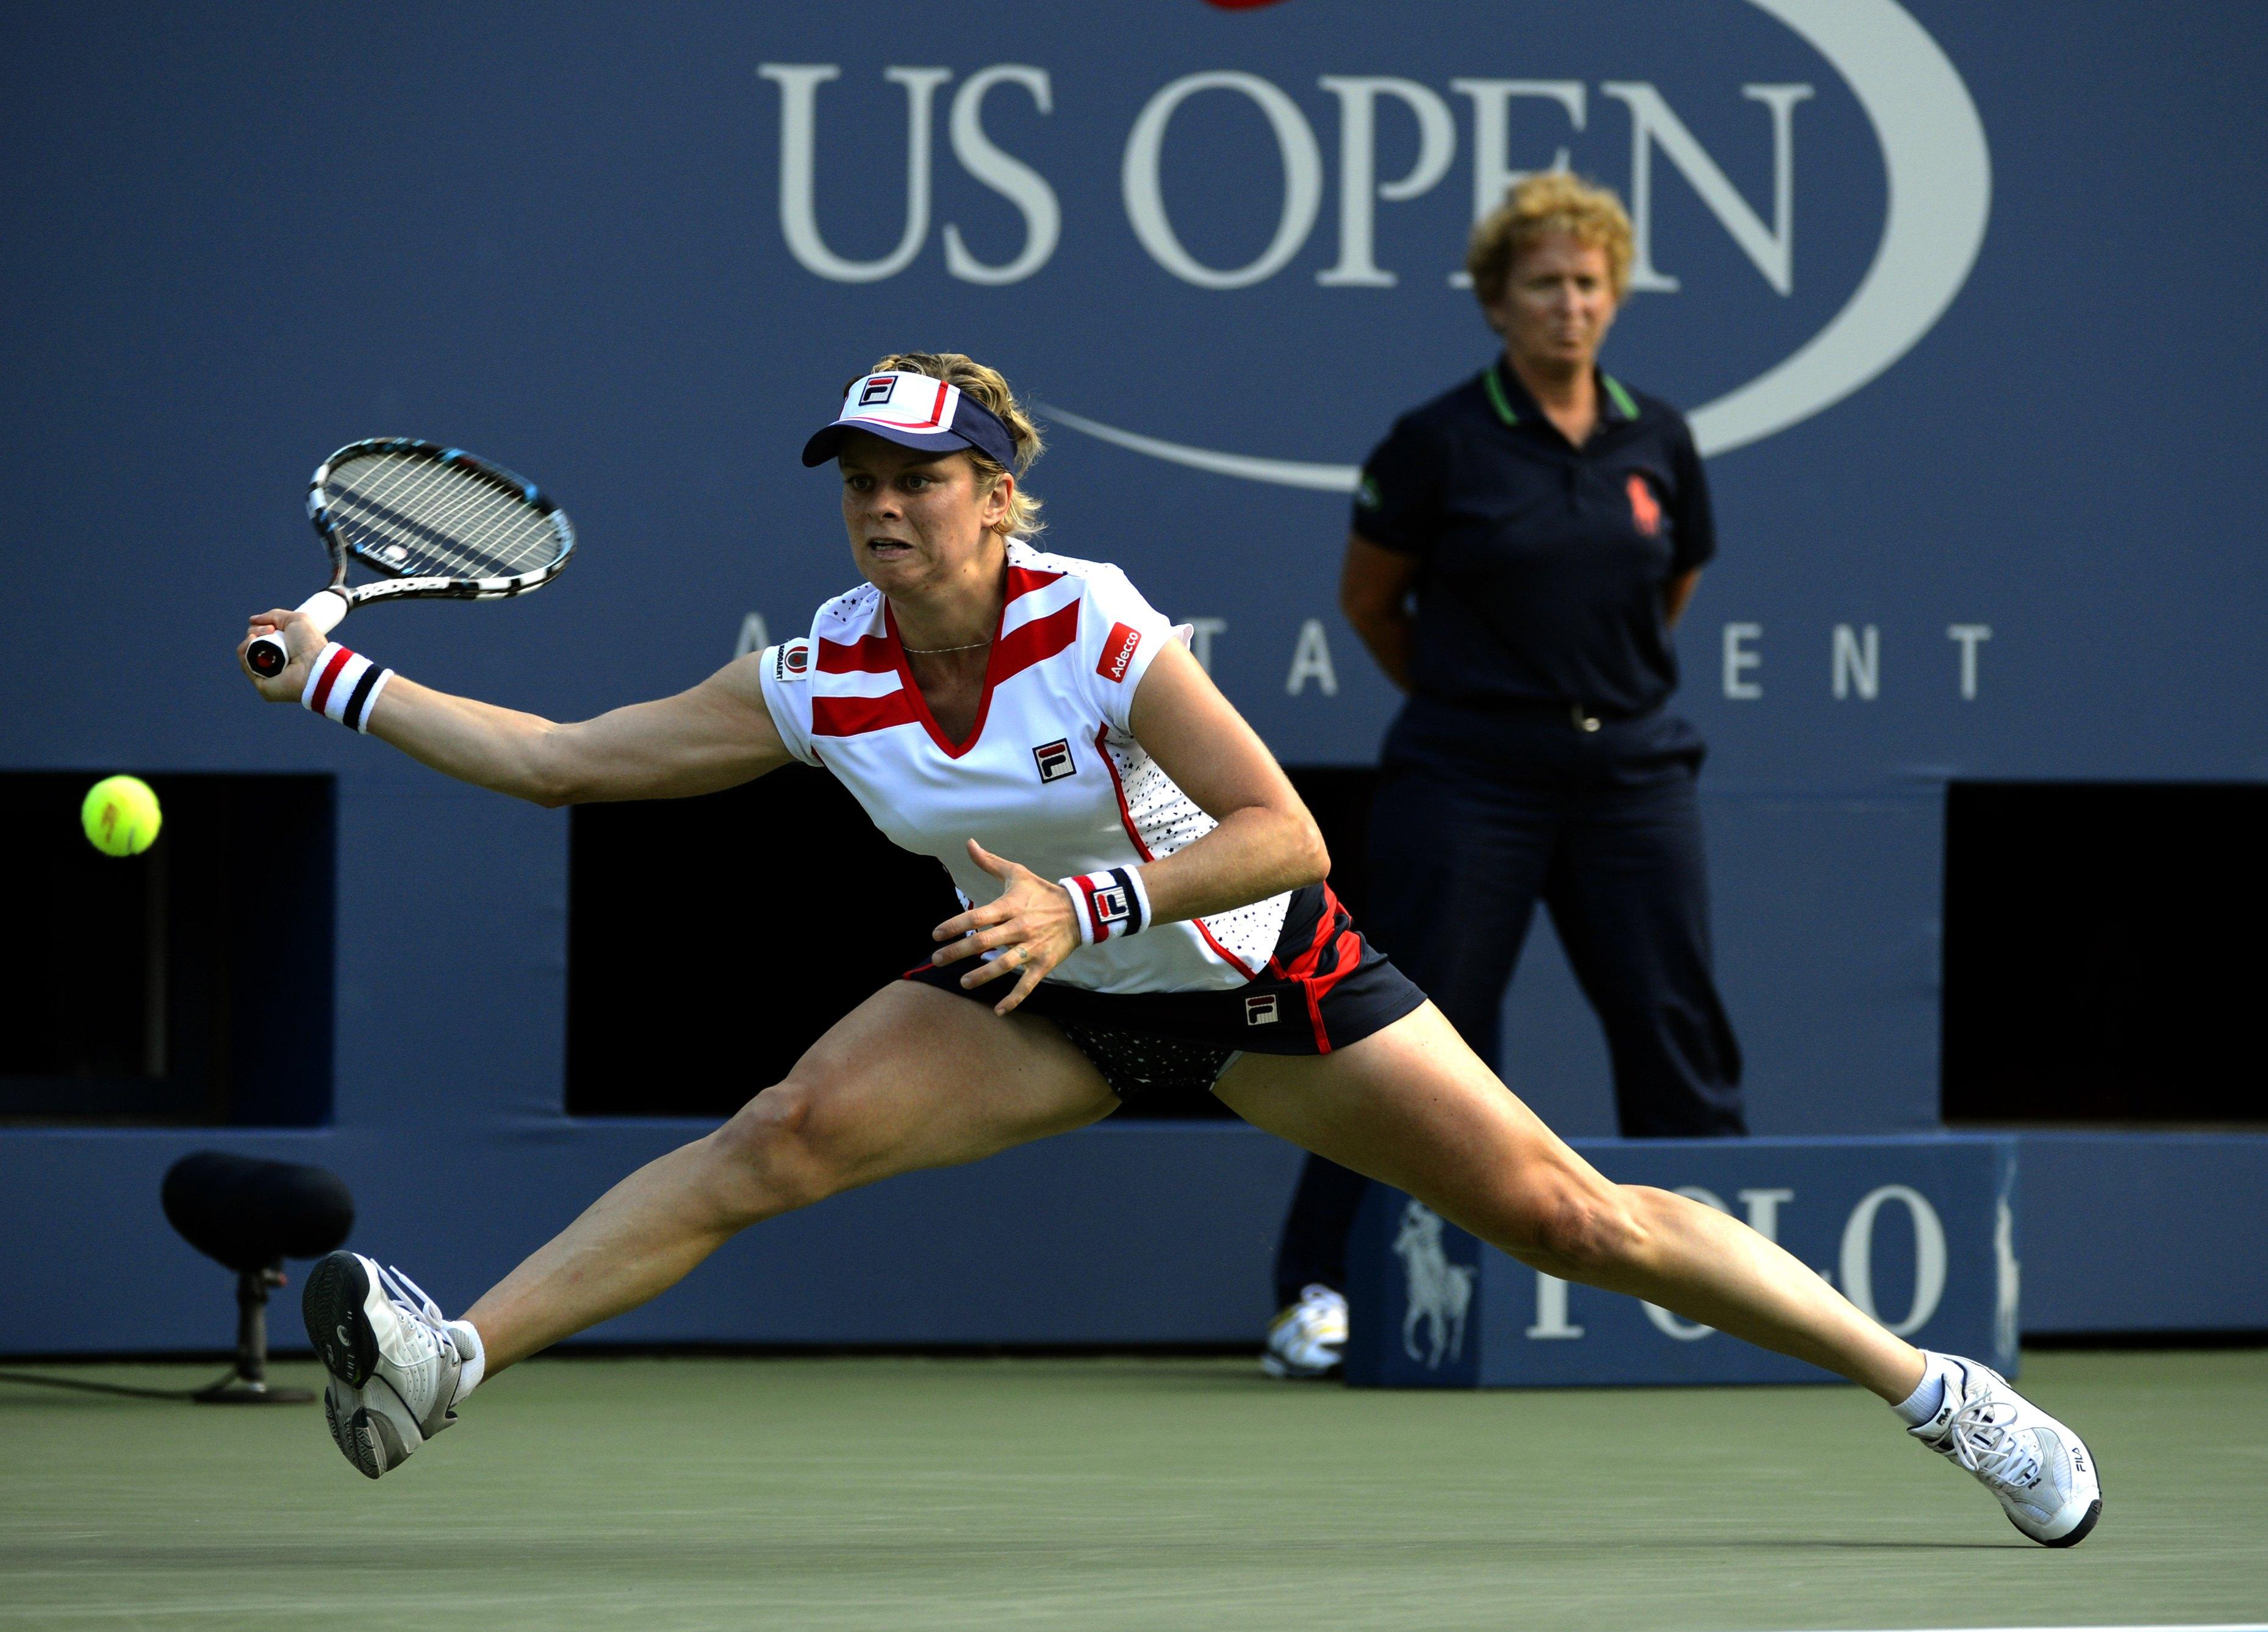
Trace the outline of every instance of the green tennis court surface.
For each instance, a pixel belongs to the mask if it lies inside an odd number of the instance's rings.
[[[537,1361],[482,1392],[460,1424],[382,1483],[362,1481],[331,1447],[316,1408],[226,1409],[0,1386],[0,1628],[1810,1628],[2132,1626],[2268,1621],[2268,1352],[2043,1355],[2028,1364],[2023,1386],[2088,1435],[2105,1473],[2106,1513],[2094,1538],[2068,1553],[2024,1542],[1979,1488],[1903,1439],[1886,1411],[1855,1390],[1591,1391],[1518,1393],[1381,1393],[1267,1383],[1243,1360],[665,1359]],[[95,1367],[75,1375],[157,1385],[202,1382],[210,1368]],[[305,1364],[278,1367],[278,1382],[307,1381]]]

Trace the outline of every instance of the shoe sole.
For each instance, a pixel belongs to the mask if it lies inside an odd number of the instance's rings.
[[[379,1360],[378,1344],[364,1309],[372,1283],[357,1255],[339,1250],[320,1260],[308,1276],[302,1300],[302,1311],[308,1339],[331,1376],[358,1391],[370,1380]]]
[[[1315,1381],[1325,1380],[1336,1377],[1342,1369],[1338,1363],[1323,1368],[1309,1368],[1296,1366],[1270,1353],[1261,1357],[1260,1366],[1265,1375],[1281,1380],[1301,1381]]]
[[[2087,1538],[2097,1523],[2102,1509],[2102,1502],[2099,1496],[2090,1505],[2086,1514],[2073,1528],[2064,1536],[2038,1543],[2051,1547],[2069,1547],[2076,1545]],[[2037,1541],[2038,1538],[2029,1538]]]
[[[370,1428],[369,1414],[364,1408],[357,1408],[342,1421],[328,1390],[324,1400],[326,1419],[335,1445],[350,1463],[367,1478],[377,1481],[384,1472]]]
[[[2086,1513],[2072,1529],[2062,1536],[2051,1540],[2043,1540],[2030,1535],[2018,1525],[2020,1532],[2039,1545],[2054,1547],[2069,1547],[2078,1544],[2088,1537],[2098,1522],[2102,1506],[2099,1462],[2095,1462],[2096,1494]],[[2094,1460],[2089,1450],[2089,1460]]]

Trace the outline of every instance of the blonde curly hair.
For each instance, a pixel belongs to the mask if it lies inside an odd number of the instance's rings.
[[[1504,202],[1475,226],[1469,239],[1465,264],[1476,294],[1484,309],[1499,298],[1520,255],[1548,233],[1565,233],[1581,244],[1605,251],[1611,290],[1618,304],[1626,293],[1633,255],[1632,224],[1617,195],[1610,188],[1596,186],[1564,171],[1553,170],[1533,174],[1508,188]]]
[[[1044,448],[1041,433],[1019,404],[1003,374],[961,353],[893,353],[878,360],[867,372],[909,371],[950,383],[998,416],[1009,431],[1013,445],[1017,485],[1006,514],[994,529],[1005,536],[1032,536],[1042,530],[1042,501],[1024,489],[1021,477]],[[971,446],[966,452],[988,490],[1008,472],[987,454]]]

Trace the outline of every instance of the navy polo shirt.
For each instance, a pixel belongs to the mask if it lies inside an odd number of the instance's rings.
[[[1501,356],[1482,374],[1402,417],[1365,466],[1353,511],[1352,530],[1374,544],[1418,558],[1411,677],[1416,695],[1469,704],[1581,704],[1611,718],[1638,715],[1661,706],[1678,683],[1675,652],[1661,605],[1665,581],[1709,561],[1715,550],[1713,526],[1703,467],[1684,418],[1671,406],[1598,375],[1599,424],[1580,450],[1550,423]]]

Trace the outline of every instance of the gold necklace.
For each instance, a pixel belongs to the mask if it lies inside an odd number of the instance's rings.
[[[985,640],[967,644],[930,649],[902,648],[908,655],[935,655],[983,648],[993,643],[989,637]]]

